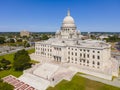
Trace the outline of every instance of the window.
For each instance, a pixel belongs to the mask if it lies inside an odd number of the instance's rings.
[[[67,53],[70,54],[70,52]]]
[[[81,58],[82,56],[82,54],[80,53]]]
[[[85,49],[84,51],[86,51]]]
[[[97,56],[97,59],[100,59],[100,56]]]
[[[97,61],[97,65],[100,65],[99,61],[98,63]]]
[[[100,53],[100,51],[97,52]]]
[[[84,57],[85,59],[85,55],[84,53]]]
[[[77,56],[77,53],[75,53],[75,56]]]
[[[93,60],[95,58],[94,54],[93,56]]]
[[[92,52],[95,53],[95,51]]]
[[[67,58],[70,59],[70,57]]]
[[[77,58],[75,58],[75,61],[77,61]]]
[[[87,54],[88,59],[89,58],[89,54]]]
[[[95,64],[94,60],[93,63],[94,64]]]
[[[60,50],[61,52],[61,47]]]
[[[62,41],[62,43],[65,43],[65,41]]]
[[[89,63],[88,59],[87,62],[88,63]]]
[[[77,51],[77,49],[74,50]]]
[[[72,54],[73,56],[73,51]]]
[[[82,61],[85,63],[85,60]]]
[[[82,49],[79,50],[82,51]]]
[[[86,51],[89,52],[89,50]]]

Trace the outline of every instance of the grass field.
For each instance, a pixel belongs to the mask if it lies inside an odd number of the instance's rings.
[[[34,47],[33,49],[27,50],[29,54],[31,54],[35,52],[35,51]]]
[[[17,77],[18,77],[24,73],[21,71],[15,71],[13,68],[13,67],[9,70],[0,71],[0,76],[1,78],[11,74],[12,75],[16,76]],[[12,63],[13,63],[14,53],[10,53],[12,54],[8,54],[1,56],[0,55],[0,59],[4,58],[8,60]],[[27,50],[29,54],[34,53],[34,49],[29,49],[31,50]],[[36,63],[36,62],[32,60],[31,62]]]
[[[120,88],[115,87],[101,83],[96,81],[90,80],[86,78],[82,77],[77,74],[71,79],[73,80],[69,81],[63,80],[61,82],[54,87],[50,87],[46,90],[120,90]]]

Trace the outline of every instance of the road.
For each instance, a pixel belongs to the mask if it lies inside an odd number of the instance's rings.
[[[23,48],[12,50],[8,52],[4,52],[0,53],[0,56],[7,54],[13,53],[23,49],[28,50],[33,48],[35,47],[30,47],[28,48]]]

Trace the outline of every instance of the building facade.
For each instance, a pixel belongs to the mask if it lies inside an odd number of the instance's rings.
[[[30,35],[30,33],[28,31],[24,30],[20,32],[20,36],[22,37],[25,36],[29,37]]]
[[[115,59],[111,57],[111,45],[103,41],[99,40],[93,40],[89,39],[85,40],[80,39],[83,37],[80,32],[79,30],[76,30],[77,28],[75,24],[74,20],[70,15],[70,11],[68,11],[67,15],[63,20],[62,26],[61,26],[60,30],[56,32],[55,38],[50,38],[49,40],[41,42],[36,42],[35,45],[35,55],[38,56],[43,57],[52,61],[64,63],[70,63],[76,65],[80,65],[80,66],[90,70],[89,74],[91,74],[91,70],[93,72],[92,76],[93,75],[95,71],[96,72],[102,73],[102,76],[96,75],[94,76],[96,76],[108,79],[107,78],[107,77],[108,76],[104,77],[104,73],[106,75],[114,76],[118,76],[119,68],[118,63]]]

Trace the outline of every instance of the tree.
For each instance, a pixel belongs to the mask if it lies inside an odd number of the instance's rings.
[[[11,62],[10,61],[5,59],[4,57],[1,61],[0,59],[0,63],[3,63],[7,65],[11,64]]]
[[[120,37],[119,39],[118,35],[115,35],[111,36],[107,37],[109,38],[104,38],[104,40],[106,40],[108,42],[119,42],[120,41]]]
[[[30,44],[28,43],[24,46],[26,47],[30,47]]]
[[[45,34],[43,34],[41,38],[42,40],[46,40],[50,38]]]
[[[15,40],[11,38],[9,42],[11,43],[15,43]]]
[[[31,67],[31,63],[30,62],[31,60],[29,54],[28,56],[28,52],[23,49],[24,50],[21,50],[15,53],[14,58],[13,66],[15,69],[16,70],[21,71]]]
[[[17,42],[22,42],[22,39],[17,39]]]
[[[30,44],[26,41],[24,41],[23,44],[25,48],[28,47],[30,47]]]
[[[11,64],[10,66],[11,62],[10,61],[3,58],[4,59],[0,60],[0,70],[7,70],[11,68]]]
[[[4,37],[0,37],[0,44],[6,43],[5,42],[5,38]]]
[[[94,35],[89,36],[92,38],[90,39],[96,39],[96,36]]]
[[[25,49],[26,47],[30,47],[30,44],[26,41],[24,41],[24,45]]]

